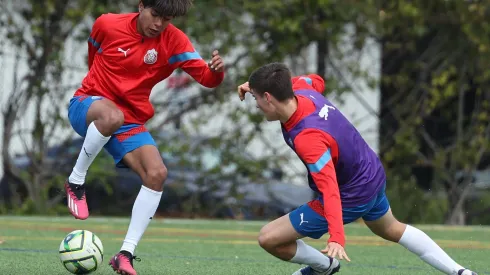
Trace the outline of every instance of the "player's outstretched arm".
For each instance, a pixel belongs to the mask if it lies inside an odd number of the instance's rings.
[[[321,251],[332,257],[336,257],[350,261],[344,249],[345,241],[345,236],[343,224],[342,211],[339,188],[337,182],[334,164],[332,158],[332,150],[335,145],[335,141],[325,133],[319,131],[314,129],[309,129],[300,133],[295,139],[294,145],[299,156],[306,164],[311,175],[320,192],[322,193],[324,202],[324,215],[328,223],[330,236],[325,249]]]
[[[208,62],[204,61],[197,51],[194,48],[187,36],[182,32],[177,32],[175,38],[175,43],[172,51],[173,53],[169,60],[170,65],[183,70],[192,77],[199,83],[204,86],[210,88],[214,88],[221,84],[224,78],[224,62],[219,54],[218,50],[213,51],[211,58]]]

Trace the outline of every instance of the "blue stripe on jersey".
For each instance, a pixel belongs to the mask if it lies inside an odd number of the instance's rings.
[[[197,51],[193,51],[195,52],[185,52],[180,54],[174,55],[169,58],[169,63],[172,64],[179,62],[182,62],[194,59],[201,59],[201,57]]]
[[[311,164],[307,164],[308,170],[313,173],[317,173],[321,171],[327,164],[331,159],[331,152],[329,148],[320,158],[316,163]]]
[[[306,84],[312,85],[312,79],[308,77],[300,77],[300,79],[304,80],[308,83]]]
[[[101,46],[100,43],[96,42],[92,37],[89,37],[88,40],[97,50],[98,48],[98,52],[100,53],[102,52],[102,48],[99,46]]]

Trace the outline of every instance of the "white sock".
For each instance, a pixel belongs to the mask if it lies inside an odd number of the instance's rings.
[[[446,274],[455,274],[457,275],[459,270],[464,268],[451,259],[428,235],[427,235],[422,231],[409,225],[407,225],[406,229],[401,238],[399,243],[413,253],[417,255],[424,261],[440,271]]]
[[[157,209],[161,199],[162,192],[155,191],[144,186],[142,186],[133,206],[131,219],[127,234],[124,241],[121,249],[129,252],[134,255],[134,252],[137,245],[149,224]]]
[[[330,258],[329,258],[323,254],[318,250],[308,245],[302,240],[296,240],[297,246],[296,254],[289,262],[308,265],[315,270],[321,271],[326,270],[330,267]]]
[[[69,182],[73,184],[77,184],[81,185],[84,184],[86,175],[89,168],[95,158],[102,149],[107,142],[109,141],[110,137],[106,137],[101,134],[98,130],[93,121],[89,126],[86,134],[82,148],[75,165],[69,178]]]

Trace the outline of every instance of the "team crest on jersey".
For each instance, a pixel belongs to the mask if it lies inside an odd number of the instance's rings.
[[[149,49],[144,57],[144,62],[147,64],[152,64],[156,63],[157,59],[158,53],[155,49],[151,49],[150,51]]]

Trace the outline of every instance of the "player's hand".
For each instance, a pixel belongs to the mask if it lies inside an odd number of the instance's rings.
[[[248,92],[250,92],[249,83],[247,82],[239,86],[238,87],[238,91],[237,89],[238,95],[239,97],[242,102],[245,98],[245,94]]]
[[[223,72],[224,70],[224,63],[220,55],[219,54],[218,50],[214,50],[212,54],[212,58],[208,65],[211,70],[215,72]]]
[[[343,247],[339,244],[334,242],[329,242],[331,243],[327,243],[327,245],[325,249],[321,250],[322,253],[326,254],[330,257],[334,258],[338,257],[338,259],[342,260],[344,259],[348,261],[349,262],[351,261],[349,257],[347,255]]]

